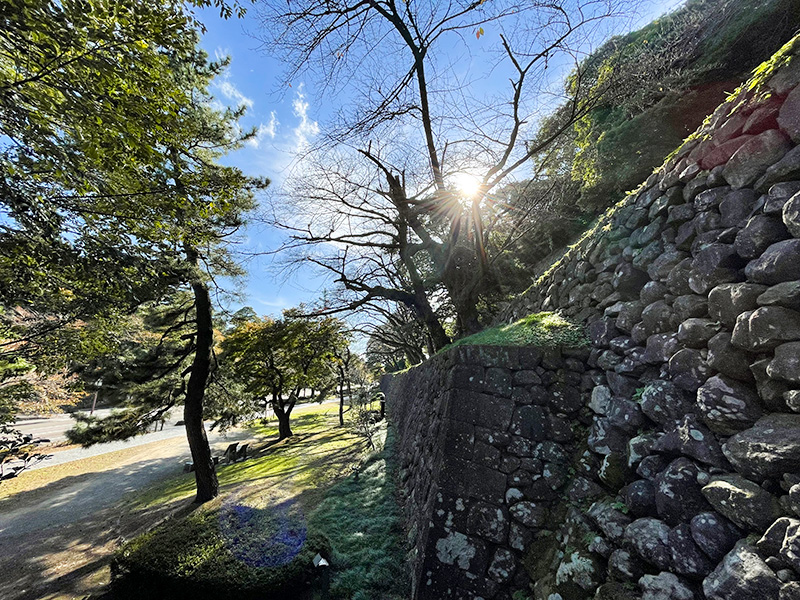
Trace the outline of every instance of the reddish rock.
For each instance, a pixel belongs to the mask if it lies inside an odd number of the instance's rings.
[[[795,143],[800,143],[800,86],[793,89],[784,102],[781,108],[777,119],[780,127]]]
[[[793,146],[785,134],[778,130],[772,129],[758,135],[749,140],[736,151],[727,163],[723,171],[723,176],[728,183],[736,189],[750,185],[763,175],[768,168],[782,159]]]
[[[756,135],[770,129],[778,128],[777,118],[780,110],[780,103],[775,101],[771,101],[764,106],[757,108],[750,116],[744,126],[743,133],[746,134]]]
[[[737,151],[754,136],[748,135],[743,135],[728,141],[712,149],[708,152],[700,159],[699,163],[702,169],[709,170],[717,166],[725,164],[733,155]]]
[[[742,111],[738,111],[730,115],[724,123],[719,126],[713,134],[712,142],[716,145],[719,146],[732,139],[741,135],[748,118]]]

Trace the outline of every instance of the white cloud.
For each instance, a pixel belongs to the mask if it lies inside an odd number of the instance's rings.
[[[227,99],[234,102],[236,107],[244,105],[248,108],[252,108],[253,104],[253,100],[242,93],[231,80],[230,70],[226,69],[218,78],[214,80],[213,84],[220,92]],[[219,61],[231,55],[226,49],[220,48],[215,49],[215,58]]]
[[[255,137],[248,140],[247,144],[258,149],[263,139],[267,138],[274,140],[277,133],[277,128],[280,123],[277,119],[275,112],[271,110],[269,123],[265,125],[263,122],[259,124]]]
[[[297,90],[295,98],[293,101],[293,109],[294,115],[300,119],[300,123],[295,127],[294,132],[296,140],[296,150],[302,151],[306,148],[309,142],[309,138],[313,138],[319,133],[320,129],[316,121],[311,120],[308,115],[309,104],[306,100],[303,91],[304,85],[301,83]]]

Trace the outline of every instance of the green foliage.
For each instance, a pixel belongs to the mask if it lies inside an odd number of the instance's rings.
[[[510,324],[492,328],[456,341],[447,348],[465,345],[535,346],[543,348],[569,348],[582,347],[588,345],[588,339],[582,327],[567,320],[555,313],[549,312],[541,312],[530,315]]]
[[[297,309],[285,310],[282,318],[276,320],[268,317],[239,320],[227,334],[222,344],[222,370],[228,379],[238,383],[245,393],[240,414],[253,413],[254,403],[264,398],[271,398],[272,407],[277,411],[290,412],[303,389],[313,388],[319,391],[320,400],[336,385],[336,352],[348,344],[343,321],[330,317],[313,318],[305,316]]]

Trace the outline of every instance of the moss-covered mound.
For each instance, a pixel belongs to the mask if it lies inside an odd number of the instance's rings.
[[[569,321],[556,313],[550,312],[541,312],[529,315],[513,323],[488,329],[456,341],[446,348],[467,345],[530,346],[535,346],[543,348],[573,348],[586,346],[588,342],[584,329],[580,326]]]
[[[274,503],[266,496],[243,497],[234,493],[216,508],[201,508],[186,518],[169,520],[152,531],[129,542],[117,553],[112,568],[116,580],[114,596],[120,598],[160,598],[233,599],[268,598],[272,600],[304,598],[316,572],[312,562],[317,553],[328,556],[331,548],[323,535],[308,531],[301,508],[290,501]]]

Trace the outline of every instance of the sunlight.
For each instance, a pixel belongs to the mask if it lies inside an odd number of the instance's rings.
[[[479,178],[472,174],[464,172],[453,174],[452,179],[456,187],[465,198],[472,198],[477,194],[481,186],[481,182]]]

